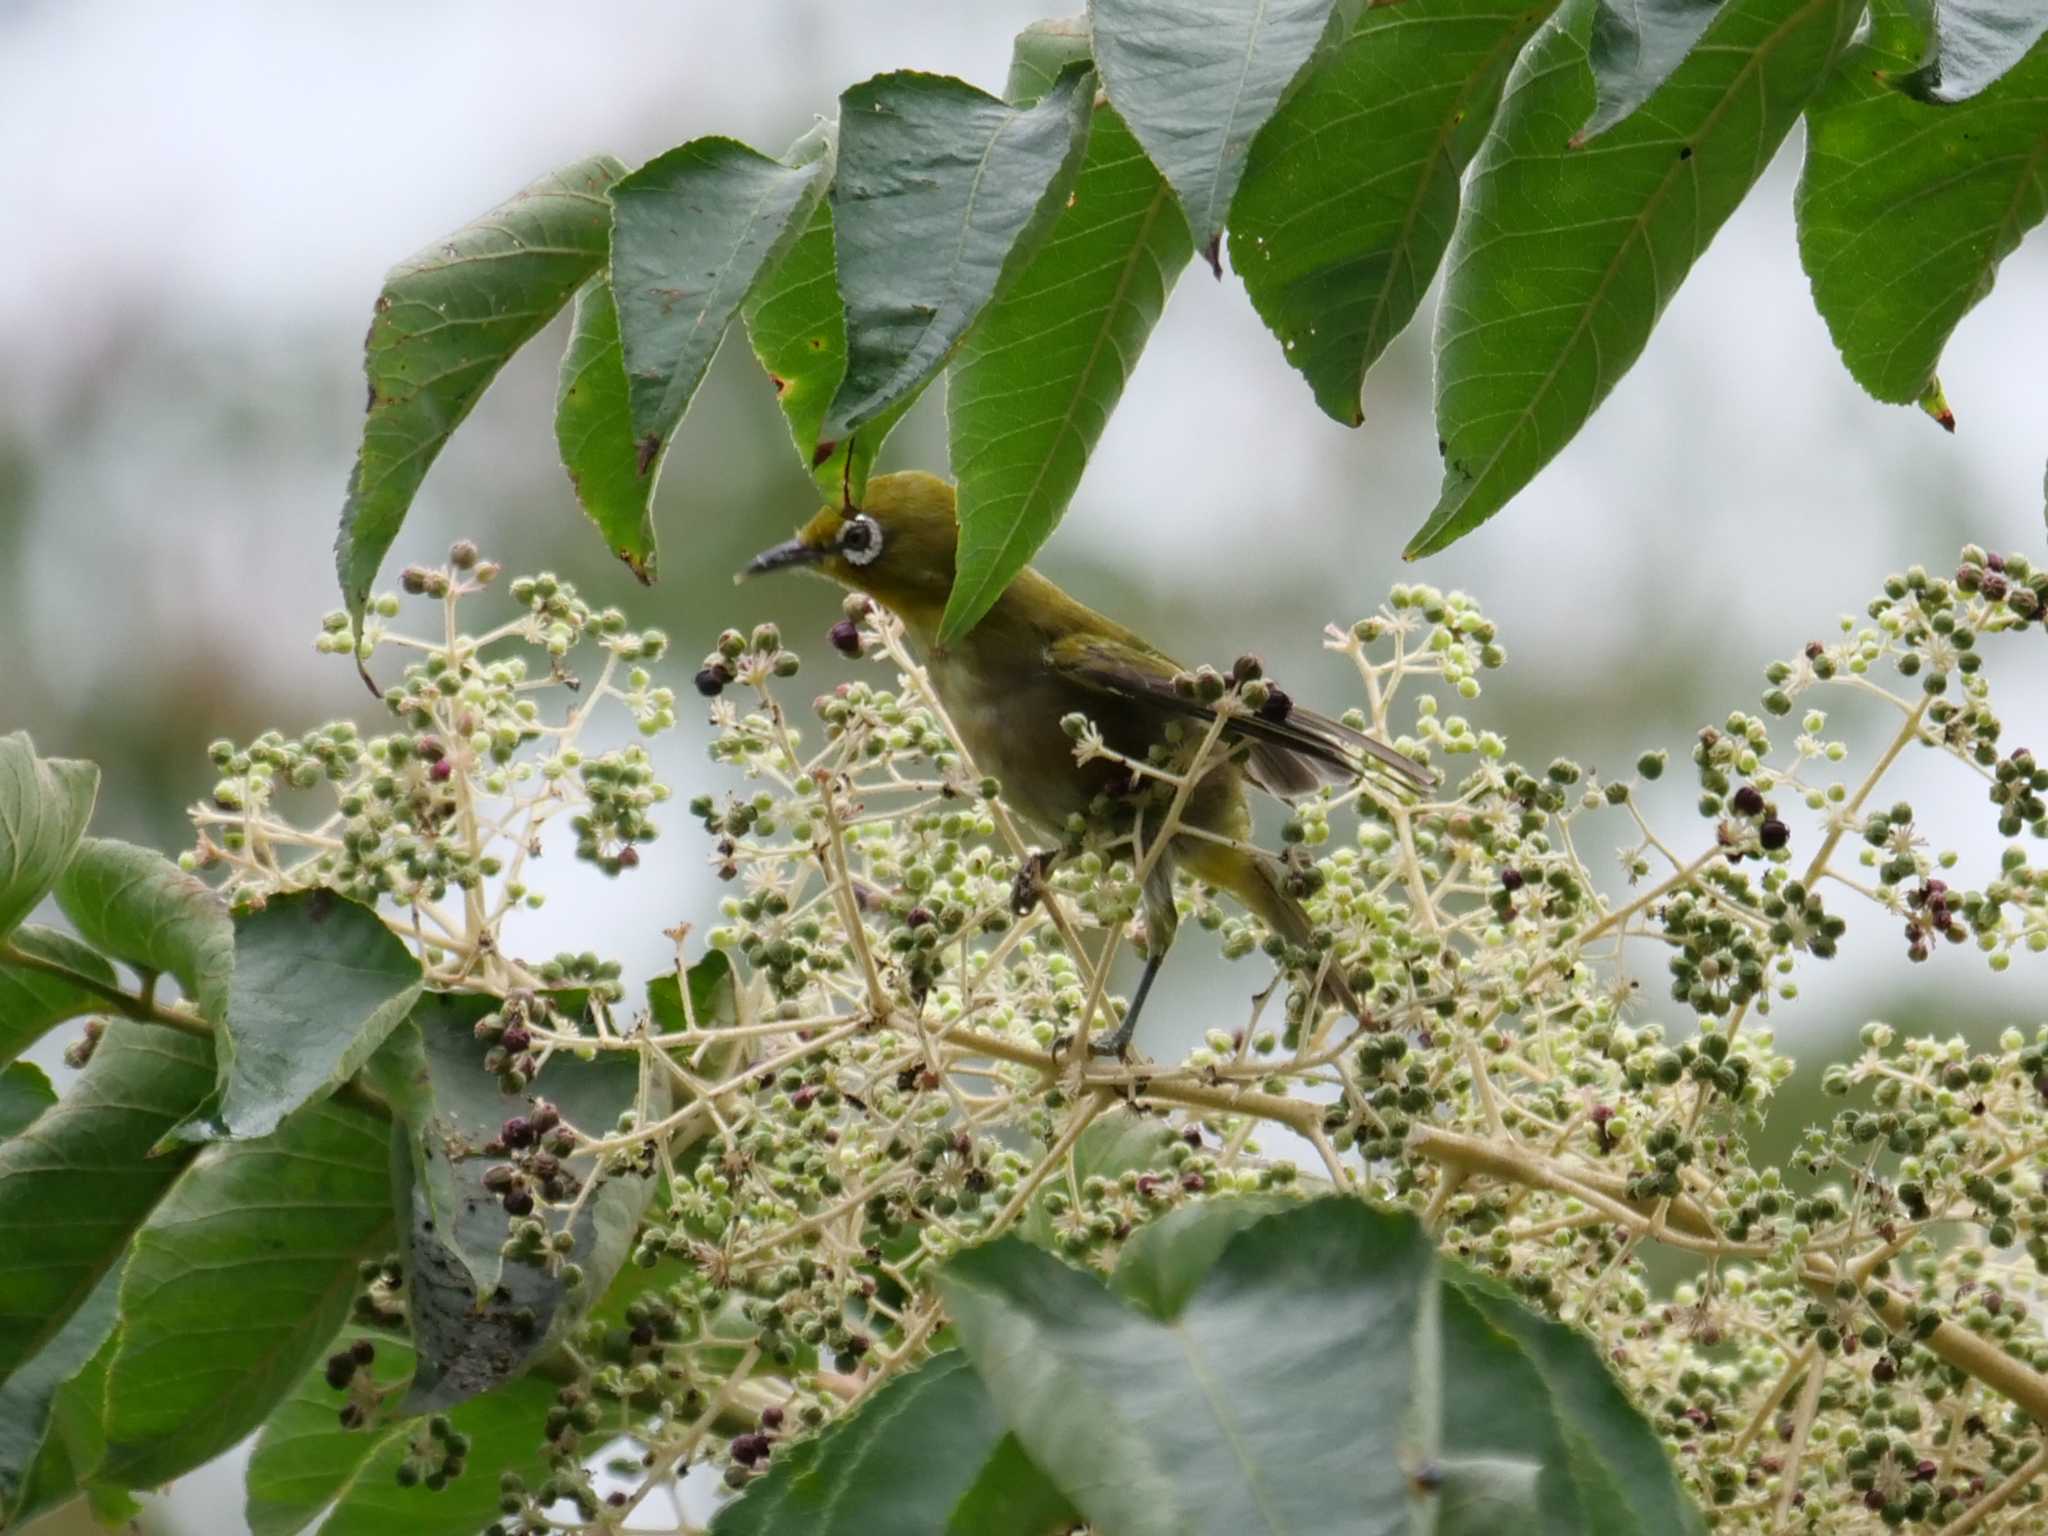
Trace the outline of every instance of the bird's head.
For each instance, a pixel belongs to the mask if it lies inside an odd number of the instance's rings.
[[[739,579],[790,568],[807,568],[869,595],[904,619],[923,639],[935,632],[953,583],[956,538],[955,493],[950,483],[928,473],[912,471],[878,476],[869,481],[860,508],[826,505],[789,540],[760,553],[739,574]]]

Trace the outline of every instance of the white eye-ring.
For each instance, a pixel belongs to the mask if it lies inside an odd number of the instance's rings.
[[[839,550],[850,563],[856,566],[866,566],[880,554],[883,544],[882,529],[871,517],[861,514],[849,519],[844,525],[838,540]]]

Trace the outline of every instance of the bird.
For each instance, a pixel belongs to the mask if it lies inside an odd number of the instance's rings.
[[[791,569],[812,571],[866,596],[896,615],[923,656],[928,676],[978,770],[998,780],[1000,799],[1038,831],[1065,842],[1076,817],[1098,816],[1106,800],[1132,799],[1132,771],[1110,757],[1078,760],[1066,723],[1077,713],[1093,723],[1106,747],[1142,763],[1174,722],[1206,730],[1217,716],[1176,661],[1128,628],[1080,603],[1033,568],[1017,575],[975,627],[943,647],[936,642],[956,571],[956,489],[937,475],[909,470],[870,478],[858,506],[826,504],[789,540],[758,553],[735,580]],[[1221,735],[1232,749],[1203,774],[1182,808],[1182,826],[1150,869],[1143,889],[1147,954],[1138,986],[1118,1027],[1092,1046],[1099,1055],[1126,1056],[1141,1010],[1176,932],[1175,869],[1228,893],[1290,946],[1309,947],[1315,932],[1280,857],[1250,847],[1249,787],[1292,801],[1326,783],[1351,783],[1372,770],[1418,791],[1436,782],[1430,770],[1377,739],[1302,707],[1268,684],[1259,710],[1228,709]],[[1367,1022],[1342,975],[1333,967],[1325,977],[1324,993],[1361,1023]],[[1038,852],[1020,875],[1020,911],[1031,903],[1023,882],[1043,877],[1056,853]]]

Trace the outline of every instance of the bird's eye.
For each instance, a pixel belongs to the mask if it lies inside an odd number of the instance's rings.
[[[874,560],[881,551],[883,541],[880,527],[873,519],[865,515],[858,515],[846,522],[839,537],[839,551],[854,565],[863,566]]]

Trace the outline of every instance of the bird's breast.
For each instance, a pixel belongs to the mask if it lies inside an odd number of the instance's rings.
[[[978,771],[998,778],[1003,800],[1042,831],[1057,834],[1071,814],[1085,810],[1095,791],[1095,774],[1082,773],[1073,760],[1073,744],[1060,725],[1061,717],[1079,707],[1072,688],[1045,668],[1035,646],[1026,656],[978,655],[969,648],[970,643],[932,659],[929,670],[934,685]]]

